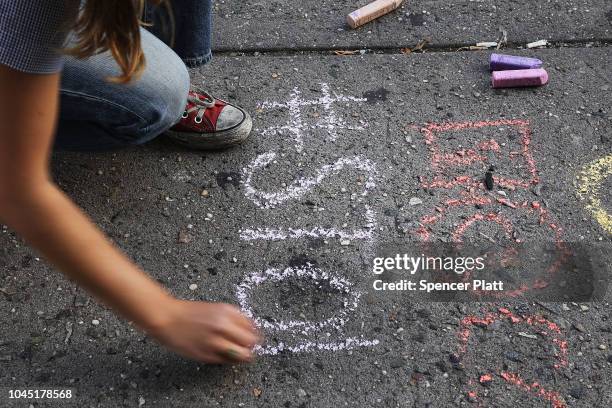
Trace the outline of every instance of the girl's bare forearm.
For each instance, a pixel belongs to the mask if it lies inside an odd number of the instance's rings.
[[[0,210],[0,218],[39,251],[51,262],[71,278],[87,289],[109,306],[145,329],[154,329],[166,323],[174,299],[156,282],[149,277],[135,265],[118,249],[105,236],[60,189],[50,182],[44,182],[39,185],[17,191],[11,195],[11,201],[2,203]]]
[[[0,64],[0,221],[8,225],[66,274],[129,319],[133,320],[144,328],[155,327],[171,307],[163,307],[172,299],[156,282],[149,278],[123,255],[82,212],[79,208],[50,181],[48,166],[58,108],[60,74],[39,75],[20,72]]]

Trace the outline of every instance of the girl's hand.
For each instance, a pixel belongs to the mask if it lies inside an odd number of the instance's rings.
[[[148,333],[168,348],[186,357],[208,363],[217,364],[243,362],[253,362],[253,355],[251,349],[261,341],[260,337],[252,321],[245,317],[237,307],[227,304],[177,300],[172,298],[168,307],[162,302],[164,310],[158,315],[163,315],[164,319],[153,327],[148,329]]]

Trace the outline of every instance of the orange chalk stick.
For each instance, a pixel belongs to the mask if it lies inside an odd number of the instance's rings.
[[[359,27],[396,9],[403,3],[403,0],[377,0],[361,8],[350,13],[347,17],[347,21],[350,27],[355,28]]]

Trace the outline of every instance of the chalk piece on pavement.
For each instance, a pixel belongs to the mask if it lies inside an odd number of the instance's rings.
[[[541,68],[543,64],[541,60],[534,58],[523,57],[519,56],[505,55],[493,53],[490,57],[490,67],[491,71],[517,70],[526,69],[532,69]]]
[[[526,44],[527,48],[531,49],[532,48],[536,48],[545,47],[549,44],[547,40],[541,40],[533,42]]]
[[[492,87],[496,88],[529,87],[534,86],[540,86],[545,85],[548,81],[548,74],[545,69],[540,68],[536,69],[517,70],[497,71],[492,72]]]
[[[476,47],[489,48],[497,47],[499,43],[495,42],[480,42],[476,44]]]
[[[402,4],[403,0],[377,0],[363,7],[348,14],[347,21],[350,27],[355,28],[359,27],[396,9]]]

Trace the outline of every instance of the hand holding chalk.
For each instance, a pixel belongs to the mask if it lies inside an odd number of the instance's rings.
[[[347,16],[347,22],[352,28],[356,28],[384,15],[400,7],[404,0],[377,0],[359,9],[354,11]]]
[[[160,316],[159,321],[155,326],[146,328],[147,332],[158,341],[174,351],[186,357],[203,362],[217,364],[234,364],[238,362],[251,362],[254,357],[251,349],[261,341],[254,323],[243,315],[237,307],[227,304],[177,300],[173,299],[169,304],[160,304],[158,312]]]

